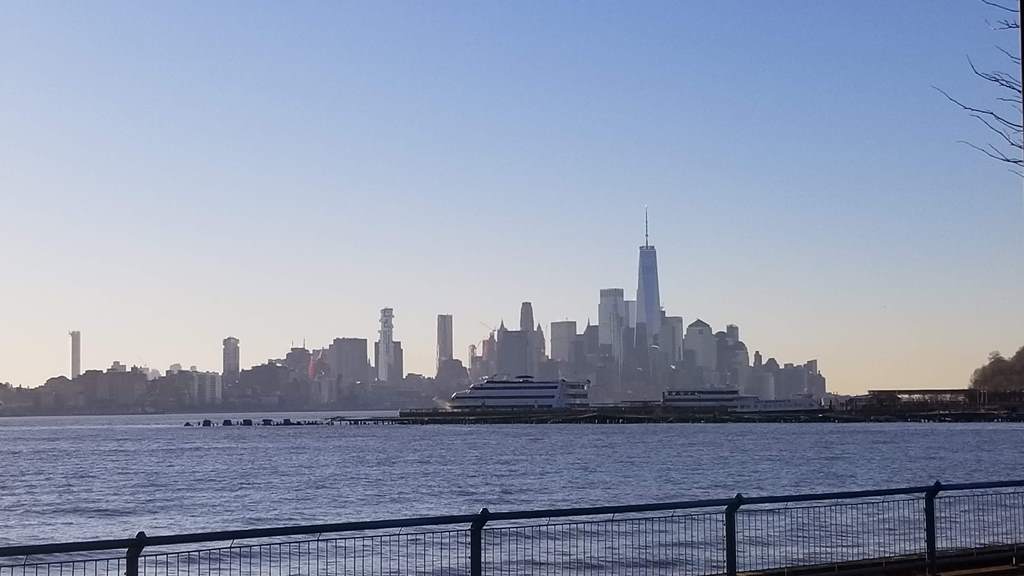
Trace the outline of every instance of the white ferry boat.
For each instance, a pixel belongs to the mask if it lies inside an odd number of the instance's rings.
[[[536,380],[529,376],[519,376],[514,378],[492,378],[472,384],[469,389],[453,393],[448,403],[449,409],[458,410],[486,409],[490,410],[507,409],[560,409],[585,408],[589,406],[588,389],[590,381],[548,380]]]

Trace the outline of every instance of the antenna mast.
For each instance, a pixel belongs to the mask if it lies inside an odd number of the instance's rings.
[[[645,247],[649,247],[649,239],[648,218],[648,209],[645,204]]]

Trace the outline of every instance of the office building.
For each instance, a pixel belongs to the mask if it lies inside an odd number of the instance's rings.
[[[717,343],[710,326],[702,320],[698,319],[688,325],[684,340],[684,350],[692,354],[694,365],[705,370],[715,371],[717,363]]]
[[[646,345],[659,342],[658,337],[660,332],[661,316],[661,310],[656,251],[654,246],[649,243],[646,209],[645,212],[645,243],[639,250],[638,286],[636,300],[636,324],[645,324]]]
[[[551,359],[559,362],[570,363],[573,359],[573,347],[574,343],[577,339],[577,325],[575,321],[559,321],[551,323],[550,327],[551,333]]]
[[[449,314],[439,314],[437,317],[437,368],[440,369],[441,365],[447,360],[453,359],[453,317]]]
[[[370,371],[367,340],[360,338],[335,338],[329,347],[326,359],[330,369],[331,376],[343,384],[347,385],[359,382],[370,382]]]

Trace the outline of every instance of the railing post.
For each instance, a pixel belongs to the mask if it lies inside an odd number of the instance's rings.
[[[126,557],[126,576],[138,576],[139,572],[138,568],[140,556],[145,545],[146,536],[144,531],[139,531],[133,542],[127,550]]]
[[[471,524],[470,533],[471,539],[470,562],[471,576],[482,576],[482,551],[483,527],[487,523],[489,512],[487,508],[482,508],[476,518]]]
[[[937,572],[937,550],[936,531],[935,508],[935,500],[938,493],[942,490],[941,482],[937,481],[925,492],[926,550],[927,574],[934,576]]]
[[[725,512],[726,552],[727,576],[736,576],[737,572],[737,545],[736,522],[736,513],[743,503],[743,495],[738,493],[730,504],[726,508]]]

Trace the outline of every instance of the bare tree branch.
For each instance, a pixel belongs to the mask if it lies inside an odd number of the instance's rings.
[[[996,108],[980,107],[967,105],[940,88],[934,88],[949,101],[957,106],[983,125],[990,133],[994,134],[999,145],[987,143],[983,146],[965,141],[960,142],[993,159],[1012,166],[1011,171],[1024,178],[1024,171],[1016,168],[1024,168],[1024,122],[1021,118],[1024,101],[1024,91],[1019,73],[1021,62],[1021,56],[996,45],[997,50],[1003,54],[1014,66],[1012,73],[979,70],[971,58],[967,58],[969,66],[973,74],[991,85],[1002,93],[993,99],[1000,105]],[[1018,19],[1021,0],[1017,1],[1017,6],[1008,5],[996,0],[980,0],[984,5],[1013,14],[1013,17],[1004,17],[989,25],[995,31],[1019,31],[1021,23]]]
[[[989,6],[1003,10],[1009,12],[1016,14],[1019,9],[1003,5],[992,0],[981,0],[981,2]]]

